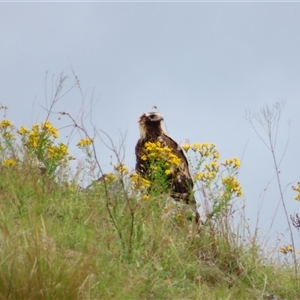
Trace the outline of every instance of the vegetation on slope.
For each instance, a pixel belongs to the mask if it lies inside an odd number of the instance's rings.
[[[188,155],[201,201],[201,213],[204,223],[199,227],[193,222],[188,205],[177,203],[172,200],[166,187],[166,182],[176,160],[169,152],[158,144],[148,145],[148,153],[145,159],[153,165],[153,177],[149,180],[129,171],[120,160],[115,164],[111,173],[107,174],[86,189],[82,189],[70,172],[69,163],[73,158],[69,155],[67,146],[57,142],[58,130],[47,120],[28,129],[24,127],[15,129],[11,121],[4,119],[0,125],[1,141],[0,158],[0,299],[300,299],[299,281],[291,265],[278,263],[265,258],[255,237],[246,233],[246,224],[235,222],[236,206],[235,199],[242,196],[242,187],[237,178],[240,161],[236,158],[228,159],[221,163],[215,145],[207,143],[202,144],[182,145]],[[87,135],[77,145],[86,153],[88,164],[93,160],[94,140]]]

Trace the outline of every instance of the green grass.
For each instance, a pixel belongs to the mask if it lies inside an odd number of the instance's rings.
[[[15,167],[2,168],[0,172],[0,299],[210,299],[268,299],[267,294],[274,295],[280,299],[300,299],[299,281],[294,278],[293,268],[288,266],[280,266],[265,260],[259,253],[259,248],[254,239],[252,245],[244,246],[228,228],[230,224],[223,224],[221,219],[198,229],[193,222],[186,219],[181,208],[170,208],[171,203],[167,195],[152,197],[146,201],[141,201],[134,195],[129,195],[120,187],[118,191],[105,193],[104,183],[89,190],[79,191],[64,184],[59,184],[29,165],[25,165],[21,168]]]

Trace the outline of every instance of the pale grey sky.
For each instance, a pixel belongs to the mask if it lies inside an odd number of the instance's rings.
[[[283,185],[300,180],[299,132],[300,122],[300,3],[91,3],[0,3],[0,103],[9,107],[7,117],[18,126],[25,125],[29,126],[38,121],[42,121],[46,114],[38,104],[45,105],[45,73],[48,69],[48,91],[51,95],[51,77],[58,77],[61,72],[70,77],[69,84],[73,83],[72,66],[79,79],[88,103],[92,97],[99,100],[93,111],[94,120],[98,127],[107,132],[117,142],[121,132],[126,134],[126,163],[134,169],[134,147],[139,136],[137,119],[141,113],[148,111],[155,105],[164,116],[169,135],[179,142],[211,142],[216,144],[223,159],[244,154],[239,178],[243,186],[247,213],[252,224],[255,223],[260,195],[269,182],[273,178],[265,196],[260,217],[261,235],[268,228],[279,199],[271,156],[244,117],[246,108],[257,113],[262,105],[283,99],[287,102],[283,113],[278,148],[284,148],[288,134],[287,122],[291,119],[291,133],[289,146],[280,169]],[[81,99],[79,92],[74,90],[63,98],[56,110],[77,114]],[[285,194],[290,213],[300,212],[300,203],[293,201],[294,192],[288,187]],[[97,148],[101,163],[109,166],[110,154],[98,140]],[[284,233],[286,225],[281,205],[273,229]],[[56,126],[61,127],[63,123],[54,115],[51,120]]]

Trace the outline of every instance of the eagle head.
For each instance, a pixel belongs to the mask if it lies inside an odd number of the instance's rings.
[[[151,133],[155,133],[159,134],[159,133],[163,132],[163,130],[161,126],[161,120],[162,122],[164,118],[163,117],[160,113],[156,112],[149,112],[141,115],[138,121],[139,125],[140,132],[141,138],[143,138],[144,139],[147,135]]]

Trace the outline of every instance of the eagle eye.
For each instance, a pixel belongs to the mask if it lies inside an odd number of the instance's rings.
[[[157,114],[155,113],[150,113],[149,112],[148,117],[151,121],[153,121],[157,120]]]

